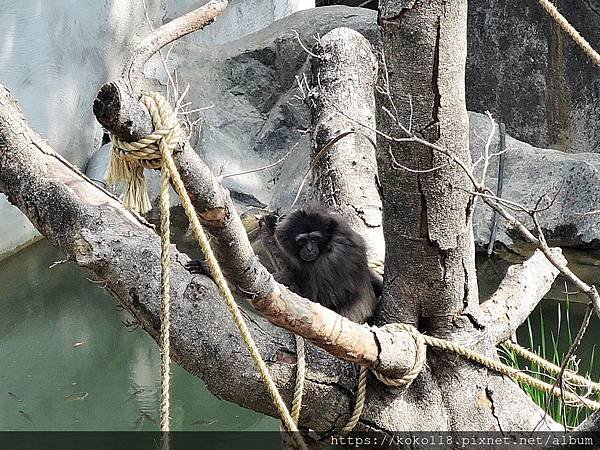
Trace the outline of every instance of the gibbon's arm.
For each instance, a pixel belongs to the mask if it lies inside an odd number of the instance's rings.
[[[281,247],[277,241],[275,234],[275,230],[277,226],[277,216],[268,213],[259,220],[259,226],[260,228],[259,235],[261,243],[269,256],[275,273],[289,268],[296,269],[297,265]],[[276,280],[284,285],[285,283]]]
[[[369,274],[371,282],[372,287],[375,293],[375,295],[378,299],[382,294],[383,290],[383,277],[373,270],[374,269],[369,268]]]

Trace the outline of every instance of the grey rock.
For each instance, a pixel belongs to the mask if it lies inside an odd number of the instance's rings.
[[[48,140],[49,144],[72,163],[82,167],[93,152],[100,147],[102,132],[92,113],[92,104],[99,88],[106,81],[117,78],[135,43],[140,41],[150,30],[144,9],[146,4],[149,19],[154,26],[158,26],[207,2],[195,0],[108,0],[76,2],[61,0],[42,2],[35,0],[21,0],[16,2],[3,1],[0,17],[0,80],[14,94],[32,127]],[[273,21],[297,10],[314,7],[314,0],[231,0],[227,10],[212,24],[202,31],[185,37],[183,41],[215,45],[236,39],[262,28]],[[26,218],[0,195],[0,255],[12,251],[27,242],[36,239],[38,235]],[[158,67],[159,57],[153,57],[152,62]]]
[[[504,184],[502,198],[516,202],[528,209],[533,210],[541,197],[545,196],[539,207],[549,207],[539,213],[540,224],[549,243],[556,246],[571,247],[600,248],[600,155],[596,153],[585,153],[569,154],[561,151],[537,148],[513,138],[507,134],[506,141]],[[483,114],[470,113],[470,144],[472,160],[476,161],[481,156],[484,146],[483,140],[489,135],[491,128],[488,118]],[[488,245],[492,221],[492,210],[479,200],[475,212],[473,227],[476,244],[481,247]],[[507,229],[506,223],[502,218],[498,218],[498,229],[497,242],[511,249],[517,250],[524,243],[522,237]],[[485,185],[496,192],[499,156],[492,156]],[[516,216],[524,222],[530,230],[534,230],[534,224],[528,215],[522,212],[515,212]],[[498,152],[499,133],[497,128],[491,146],[491,151]],[[481,174],[481,163],[476,166],[476,173]]]
[[[356,8],[333,7],[299,12],[274,23],[265,29],[233,43],[209,48],[186,42],[174,47],[168,65],[177,69],[180,88],[190,85],[188,96],[194,103],[193,108],[213,106],[201,112],[202,124],[200,132],[192,137],[192,143],[215,173],[226,175],[269,165],[291,152],[283,163],[272,168],[234,177],[225,177],[223,182],[243,209],[265,205],[285,212],[293,200],[308,166],[310,140],[305,132],[309,125],[309,113],[297,82],[306,71],[307,54],[300,42],[310,49],[316,36],[342,25],[355,29],[377,44],[375,12]],[[574,154],[534,147],[507,136],[507,146],[504,197],[532,208],[543,194],[557,197],[552,206],[540,215],[541,224],[552,244],[570,247],[598,246],[600,242],[599,214],[591,214],[600,206],[600,155],[593,153]],[[474,233],[477,245],[482,247],[488,244],[493,212],[479,201],[474,220]],[[471,151],[474,159],[478,158],[483,147],[482,137],[487,137],[490,123],[484,115],[473,113],[471,117]],[[522,243],[521,239],[508,231],[500,218],[497,243],[513,249]],[[493,156],[487,182],[492,189],[496,187],[498,158]],[[521,214],[521,218],[533,229],[530,219]],[[491,148],[497,148],[498,136],[497,131]],[[151,192],[159,192],[154,185]],[[376,223],[380,218],[372,217]]]
[[[372,42],[377,42],[376,13],[366,9],[343,7],[325,7],[295,13],[267,27],[240,40],[217,46],[199,46],[192,42],[183,42],[175,47],[170,55],[168,66],[177,70],[180,89],[190,86],[186,99],[192,99],[194,108],[210,107],[200,112],[202,124],[199,131],[192,136],[192,144],[214,173],[225,176],[222,183],[240,200],[251,198],[251,204],[268,204],[270,208],[285,212],[292,202],[308,166],[310,140],[306,132],[309,126],[309,112],[302,98],[307,93],[298,87],[298,80],[303,80],[308,56],[307,50],[315,44],[318,37],[337,27],[346,26],[363,34]],[[228,175],[268,165],[284,157],[289,151],[289,155],[278,167],[237,176],[227,177]],[[146,67],[146,73],[159,73],[163,66]],[[164,77],[158,77],[149,88],[156,87]],[[196,120],[199,116],[192,114],[191,119]]]
[[[600,71],[570,37],[563,32],[537,2],[523,2],[519,0],[479,0],[469,2],[468,60],[466,69],[467,105],[469,110],[482,113],[488,110],[505,122],[515,137],[540,147],[558,149],[570,152],[600,152]],[[600,3],[596,0],[561,0],[557,5],[560,11],[597,51],[600,47]]]

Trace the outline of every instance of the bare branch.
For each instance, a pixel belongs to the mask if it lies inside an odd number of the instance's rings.
[[[203,28],[214,21],[219,14],[225,9],[228,4],[228,0],[212,0],[203,6],[191,12],[177,18],[158,28],[141,41],[133,53],[124,70],[124,77],[128,82],[134,92],[138,90],[138,85],[142,76],[143,65],[159,50],[170,43],[186,35]]]
[[[282,163],[298,145],[298,141],[283,157],[273,163],[258,168],[250,169],[245,171],[228,174],[219,176],[217,180],[221,181],[226,178],[234,177],[244,175],[261,171],[274,167]]]
[[[527,318],[539,302],[548,291],[559,273],[558,269],[548,261],[540,250],[536,250],[532,256],[522,264],[511,266],[496,292],[480,306],[487,325],[486,331],[494,343],[499,343],[511,337],[516,330]],[[558,247],[551,250],[556,259],[566,265],[566,261]]]
[[[486,111],[486,115],[490,121],[491,129],[489,133],[488,132],[488,137],[486,142],[484,146],[484,155],[483,153],[484,164],[480,180],[480,184],[484,187],[488,168],[491,156],[490,153],[490,148],[492,141],[496,128],[496,123],[492,117],[489,111]]]
[[[0,134],[4,138],[6,127],[17,127],[21,132],[8,134],[0,149],[0,161],[4,167],[0,174],[0,190],[8,195],[10,201],[21,209],[41,232],[49,237],[81,266],[96,274],[98,279],[107,280],[108,289],[150,329],[157,331],[156,304],[152,289],[158,288],[158,279],[149,275],[153,282],[142,281],[145,272],[138,268],[141,258],[151,267],[157,267],[159,259],[158,237],[147,223],[137,215],[125,210],[115,198],[88,179],[45,144],[29,127],[9,92],[3,88],[0,92]],[[399,377],[413,367],[416,351],[415,341],[407,332],[391,333],[352,322],[320,305],[291,293],[287,288],[274,282],[273,278],[257,259],[228,193],[186,142],[173,156],[201,222],[212,238],[211,243],[226,277],[235,290],[271,322],[302,336],[339,358],[377,369],[392,377]],[[199,291],[213,284],[202,277],[200,285],[178,264],[174,261],[172,276],[174,290],[189,298],[180,301],[190,305],[202,297]],[[120,243],[131,240],[138,243],[139,248],[132,249],[130,245],[120,244],[118,252],[147,252],[144,258],[139,253],[118,261],[132,265],[122,270],[107,255],[115,240]],[[48,220],[42,212],[46,196],[38,193],[53,192],[53,205],[66,204],[58,220]],[[173,317],[173,329],[189,330],[189,325],[177,325],[177,320],[189,320],[184,317]],[[172,258],[179,261],[188,259],[174,249]],[[132,287],[131,280],[117,274],[130,273],[138,285]],[[194,342],[186,342],[185,346],[192,355],[199,350],[191,350]],[[36,190],[27,189],[26,179],[37,186]],[[191,336],[173,335],[177,341]],[[13,180],[18,176],[20,181],[18,185]],[[139,293],[132,298],[132,289]],[[384,351],[390,357],[380,357]]]
[[[600,432],[600,411],[596,411],[585,420],[577,427],[572,431],[577,432],[596,432],[594,433]]]

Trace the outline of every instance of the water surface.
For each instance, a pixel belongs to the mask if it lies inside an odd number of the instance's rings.
[[[64,259],[64,255],[42,240],[17,254],[0,262],[0,401],[0,430],[158,430],[159,384],[159,352],[156,344],[144,331],[126,325],[131,319],[101,287],[86,280],[79,268],[72,263],[65,263],[49,268],[54,262]],[[218,399],[208,392],[202,382],[172,363],[172,429],[186,431],[272,430],[279,428],[276,420]],[[559,335],[560,351],[567,351],[568,333],[564,304],[548,299],[531,316],[534,348],[543,347],[552,348],[552,339]],[[505,268],[478,258],[481,296],[494,290]],[[593,347],[598,341],[598,320],[594,318],[579,352],[582,372],[588,370]],[[571,303],[569,310],[572,334],[576,333],[584,308],[582,303]],[[525,326],[519,333],[520,342],[529,346],[528,330]],[[595,379],[600,378],[600,365],[596,361],[590,371]],[[173,237],[180,246],[184,240],[180,231]],[[553,292],[565,291],[559,281]],[[540,311],[544,318],[544,329],[540,327]],[[188,242],[188,251],[194,247]]]
[[[157,345],[143,330],[125,326],[131,319],[104,290],[85,279],[79,268],[74,263],[64,263],[48,269],[55,262],[65,258],[44,240],[0,262],[0,394],[0,430],[156,430],[158,426],[160,356]],[[208,392],[202,382],[173,363],[172,370],[171,417],[173,430],[205,431],[238,430],[274,430],[279,428],[276,420],[218,399]]]

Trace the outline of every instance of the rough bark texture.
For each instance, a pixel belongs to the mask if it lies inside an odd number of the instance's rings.
[[[323,154],[313,173],[313,187],[321,203],[335,209],[348,219],[354,229],[364,236],[371,245],[369,258],[383,260],[385,253],[381,216],[381,203],[377,189],[377,170],[375,149],[371,142],[375,143],[375,107],[374,88],[377,66],[370,42],[359,33],[349,28],[338,28],[327,33],[313,50],[317,57],[312,59],[312,83],[310,96],[312,136],[312,158],[316,158],[326,145],[342,132],[355,130],[361,133],[347,135]],[[369,136],[371,141],[361,134]]]
[[[0,187],[45,235],[98,280],[136,316],[155,339],[159,328],[159,243],[152,227],[137,216],[122,209],[118,202],[59,157],[28,127],[6,90],[0,91]],[[383,201],[387,247],[386,287],[379,322],[401,321],[418,325],[422,331],[439,337],[452,338],[493,356],[495,349],[478,303],[467,195],[459,188],[467,186],[463,175],[451,164],[428,174],[393,171],[386,145],[380,145],[379,160],[384,190]],[[412,127],[428,139],[446,145],[457,155],[468,160],[464,81],[466,1],[447,2],[435,0],[424,5],[413,1],[383,2],[381,18],[390,96],[381,102],[405,124],[413,116]],[[365,410],[356,430],[378,434],[409,430],[530,430],[540,426],[543,414],[511,380],[446,354],[429,349],[427,366],[406,392],[400,393],[370,379]],[[191,275],[181,267],[189,258],[172,249],[172,341],[174,358],[186,369],[202,378],[215,394],[258,411],[274,414],[273,406],[210,279]],[[258,309],[275,315],[296,307],[301,331],[319,329],[309,322],[316,316],[325,323],[336,318],[278,290],[240,237],[243,230],[229,198],[197,156],[186,145],[175,159],[191,190],[193,201],[214,240],[228,276],[252,298]],[[315,346],[308,346],[308,377],[301,425],[324,431],[344,424],[353,401],[357,373],[351,365],[337,360]],[[251,330],[286,400],[290,401],[295,360],[291,335],[248,313]],[[393,145],[390,149],[403,164],[426,170],[447,161],[424,147]],[[380,128],[390,134],[398,134],[388,114],[380,113]],[[355,337],[344,345],[359,347],[370,338]],[[336,330],[344,335],[351,324],[342,323]],[[144,129],[143,123],[120,129]],[[383,348],[380,354],[403,355]],[[412,112],[406,97],[413,95]],[[556,425],[548,418],[542,427]],[[282,326],[298,327],[282,320]]]
[[[496,354],[494,347],[486,335],[478,303],[473,244],[469,211],[470,201],[466,192],[470,187],[466,177],[455,165],[448,164],[448,159],[426,147],[410,143],[397,144],[378,138],[378,164],[383,191],[382,196],[386,250],[385,286],[378,322],[397,321],[414,324],[424,333],[460,341],[490,355]],[[382,64],[380,107],[377,116],[378,128],[389,135],[403,137],[395,122],[397,120],[428,141],[443,145],[464,161],[469,161],[467,117],[464,88],[464,69],[466,54],[466,0],[421,2],[381,0],[379,21],[382,32],[384,60]],[[476,429],[483,430],[532,429],[540,422],[541,411],[509,380],[438,352],[428,351],[428,369],[421,373],[407,392],[394,401],[405,403],[400,428],[418,430],[446,429],[459,430]],[[394,168],[388,149],[403,166],[419,170],[442,166],[435,171],[416,173]]]
[[[48,147],[40,137],[29,128],[9,93],[3,87],[0,93],[0,191],[7,194],[9,201],[19,207],[52,244],[64,250],[70,258],[94,279],[103,282],[107,290],[141,322],[142,327],[156,340],[160,326],[160,250],[159,239],[152,227],[137,215],[123,209],[118,200],[86,178],[74,167]],[[173,247],[171,257],[172,300],[171,309],[171,340],[173,357],[182,367],[203,379],[211,391],[220,397],[252,409],[276,416],[276,412],[248,353],[212,280],[203,276],[192,276],[183,266],[190,259]],[[312,407],[303,414],[303,425],[320,430],[327,430],[343,426],[351,410],[357,374],[353,366],[330,356],[324,351],[314,346],[307,346],[308,370],[305,402]],[[290,403],[294,385],[295,348],[291,334],[270,324],[259,316],[248,313],[247,318],[251,332],[285,400]]]
[[[575,431],[580,432],[592,432],[597,433],[600,429],[600,410],[591,415],[576,428]]]

